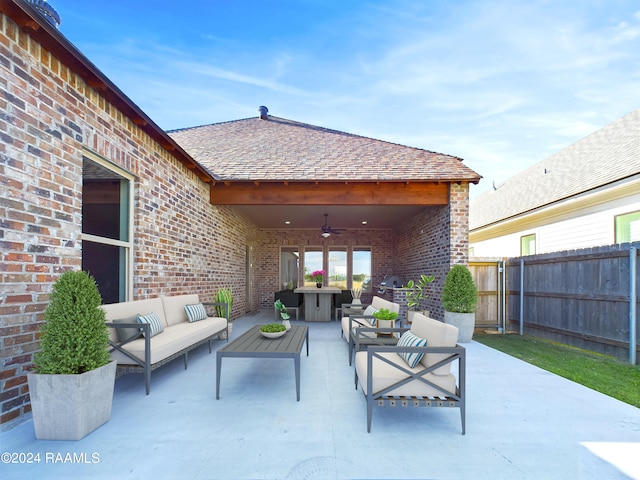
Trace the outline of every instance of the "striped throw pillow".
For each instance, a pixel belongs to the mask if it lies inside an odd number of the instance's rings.
[[[189,322],[194,322],[206,319],[207,315],[204,305],[201,303],[197,304],[185,305],[185,311]]]
[[[370,305],[368,305],[363,314],[364,315],[370,316],[377,312],[377,309],[376,309]],[[370,319],[371,326],[376,326],[376,320],[377,319],[374,318]]]
[[[397,346],[406,347],[418,347],[427,345],[427,339],[422,338],[415,335],[409,330],[402,335],[398,341]],[[424,354],[415,352],[399,352],[398,354],[407,364],[410,368],[414,368],[421,360]]]
[[[153,312],[146,315],[138,315],[137,318],[138,323],[145,324],[145,323],[150,325],[150,338],[158,334],[163,332],[164,326],[160,318],[157,313]]]

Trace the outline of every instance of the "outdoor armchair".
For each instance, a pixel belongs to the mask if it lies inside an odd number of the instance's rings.
[[[402,328],[383,329],[387,332],[396,332],[401,335],[397,345],[374,345],[368,344],[366,350],[355,352],[355,388],[361,387],[367,403],[367,431],[370,432],[374,405],[389,406],[456,407],[460,409],[463,436],[465,432],[465,382],[466,362],[465,349],[457,344],[458,328],[432,319],[417,313],[410,329]],[[375,333],[375,328],[362,327],[356,330],[356,343],[360,341],[358,336]],[[451,364],[457,364],[457,374],[452,373]]]

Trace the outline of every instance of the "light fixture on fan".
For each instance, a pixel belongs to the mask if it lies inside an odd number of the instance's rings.
[[[344,230],[340,229],[332,229],[328,224],[328,214],[326,213],[324,214],[325,218],[325,224],[326,225],[322,226],[322,231],[321,236],[325,238],[327,238],[331,236],[331,234],[336,234],[338,235]]]

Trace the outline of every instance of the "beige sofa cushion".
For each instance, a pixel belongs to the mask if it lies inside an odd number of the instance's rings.
[[[417,312],[413,318],[413,322],[410,329],[413,334],[419,337],[427,339],[427,347],[455,347],[458,336],[458,328],[454,326],[429,318]],[[448,356],[447,354],[425,354],[420,363],[426,367],[428,367]],[[446,375],[450,373],[451,363],[449,363],[437,369],[432,372],[437,375]]]
[[[169,357],[174,354],[225,329],[227,324],[226,319],[211,317],[194,323],[184,322],[180,324],[175,324],[168,328],[161,333],[151,338],[151,365]],[[138,358],[144,361],[144,338],[139,338],[126,345],[124,348]],[[120,352],[116,351],[112,353],[112,359],[117,360],[119,364],[131,364],[132,362],[128,357]]]
[[[185,305],[197,304],[200,303],[199,296],[196,294],[187,294],[183,295],[161,297],[168,325],[173,325],[184,322],[188,322],[188,320],[185,309],[184,310]]]

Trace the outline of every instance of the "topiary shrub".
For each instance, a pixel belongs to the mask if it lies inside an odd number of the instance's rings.
[[[35,354],[34,359],[36,373],[45,374],[80,374],[105,365],[111,360],[108,351],[108,328],[106,324],[106,314],[100,307],[102,299],[94,279],[83,271],[67,271],[61,275],[55,283],[50,298],[50,302],[44,313],[45,322],[41,328],[40,351]]]
[[[445,280],[442,295],[442,303],[445,310],[450,312],[463,313],[473,313],[477,305],[477,289],[473,280],[471,273],[465,265],[454,265],[450,270]]]

